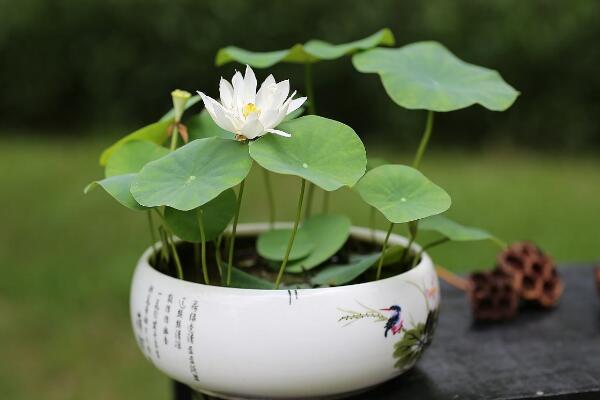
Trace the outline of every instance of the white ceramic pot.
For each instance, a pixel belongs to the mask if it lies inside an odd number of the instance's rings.
[[[431,259],[425,253],[420,263],[408,272],[382,280],[340,287],[290,290],[259,290],[218,287],[178,280],[155,270],[148,263],[150,248],[140,259],[133,277],[130,305],[134,332],[141,350],[154,365],[168,376],[200,392],[229,399],[297,399],[343,397],[392,379],[412,367],[431,340],[439,307],[439,283]],[[238,227],[239,235],[256,235],[268,229],[268,224],[243,224]],[[371,231],[365,228],[352,227],[352,237],[370,241]],[[389,242],[394,245],[406,245],[406,238],[391,234]],[[378,231],[376,237],[381,243],[386,232]]]

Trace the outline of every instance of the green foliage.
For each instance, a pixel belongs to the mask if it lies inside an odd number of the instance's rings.
[[[232,140],[215,137],[196,140],[178,149],[167,156],[148,164],[141,170],[131,188],[131,192],[136,200],[141,204],[148,207],[161,206],[168,206],[183,211],[187,211],[203,205],[225,190],[237,185],[247,176],[252,164],[246,145]]]
[[[255,52],[232,46],[225,47],[218,51],[215,62],[217,66],[219,66],[233,61],[259,68],[265,68],[270,67],[280,62],[299,63],[312,63],[323,60],[333,60],[359,51],[369,49],[381,45],[394,45],[395,41],[393,34],[389,29],[385,28],[365,38],[347,43],[336,45],[320,40],[311,40],[304,44],[297,44],[286,50],[263,52]]]
[[[235,192],[231,189],[227,189],[216,197],[198,208],[202,211],[202,216],[205,233],[205,240],[210,241],[215,239],[224,231],[231,220],[235,212],[236,202],[236,197]],[[201,242],[201,237],[197,214],[199,210],[195,209],[187,211],[181,211],[173,208],[167,207],[164,213],[164,217],[167,224],[174,234],[185,241],[198,243]]]
[[[349,237],[350,232],[351,222],[349,218],[343,215],[329,214],[322,214],[313,216],[305,221],[300,230],[306,232],[315,245],[314,250],[305,258],[297,261],[291,262],[287,265],[286,272],[291,273],[300,273],[304,270],[309,270],[324,262],[336,253],[342,247]]]
[[[366,155],[364,146],[352,128],[339,122],[321,117],[309,115],[281,124],[281,129],[293,135],[289,138],[272,135],[268,135],[250,143],[250,156],[265,169],[278,173],[299,176],[328,191],[336,190],[343,186],[353,186],[364,173],[366,166]]]
[[[239,288],[244,289],[273,289],[274,285],[272,282],[262,279],[254,275],[248,273],[236,267],[232,267],[231,280],[231,287]]]
[[[158,159],[169,154],[169,150],[152,142],[144,140],[136,140],[125,143],[114,151],[106,164],[105,171],[105,176],[108,177],[139,172],[147,163]]]
[[[115,151],[125,144],[131,141],[135,141],[144,140],[153,142],[157,144],[162,144],[168,136],[168,128],[172,121],[170,120],[161,120],[161,121],[148,125],[133,132],[122,138],[108,148],[103,151],[100,157],[100,165],[105,166]]]
[[[98,186],[102,187],[106,192],[121,204],[126,207],[133,210],[143,210],[147,208],[138,203],[133,197],[130,192],[130,188],[137,175],[138,174],[127,174],[114,176],[90,183],[84,190],[85,195]]]
[[[258,238],[256,246],[258,254],[269,260],[280,261],[284,259],[287,247],[292,233],[292,229],[274,229],[262,233]],[[291,251],[287,259],[292,261],[308,256],[315,246],[307,231],[299,229],[296,234]]]
[[[436,215],[424,219],[419,222],[419,229],[426,231],[434,231],[453,241],[471,241],[488,240],[495,239],[493,235],[486,231],[481,229],[462,225],[442,215]]]
[[[135,210],[143,210],[147,208],[138,203],[130,193],[130,186],[136,178],[138,171],[149,162],[156,160],[168,154],[168,150],[152,142],[141,140],[132,140],[124,143],[114,148],[105,168],[105,179],[90,184],[84,189],[84,193],[87,193],[97,186],[101,187],[110,195],[121,204],[130,209]]]
[[[450,207],[451,201],[450,196],[441,188],[432,182],[416,169],[401,165],[384,165],[367,172],[354,188],[358,192],[365,202],[379,210],[392,223],[404,223],[427,217],[444,212]]]
[[[410,109],[422,109],[434,111],[452,111],[478,104],[491,110],[498,111],[506,110],[516,99],[518,92],[505,82],[496,71],[466,63],[458,58],[438,42],[419,42],[395,49],[373,49],[354,56],[353,63],[358,71],[366,73],[378,73],[388,94],[398,105]]]
[[[351,282],[362,274],[377,262],[381,254],[377,253],[372,255],[354,257],[348,265],[337,265],[327,266],[322,269],[311,279],[311,283],[315,285],[322,285],[339,286]]]
[[[431,344],[436,326],[439,313],[438,309],[429,312],[425,323],[420,323],[410,329],[403,329],[401,340],[394,344],[394,351],[393,356],[396,360],[395,367],[402,370],[406,370],[413,366],[427,347]]]

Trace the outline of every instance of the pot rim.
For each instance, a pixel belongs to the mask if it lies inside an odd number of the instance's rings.
[[[153,251],[161,247],[161,243],[157,242],[155,245],[146,249],[138,261],[138,266],[144,266],[150,269],[164,279],[175,281],[178,284],[185,284],[202,287],[211,290],[218,290],[230,294],[243,292],[247,294],[253,292],[258,294],[281,292],[290,290],[290,288],[271,289],[259,289],[239,288],[211,285],[179,279],[163,273],[152,266],[149,262],[149,258]],[[315,294],[321,291],[333,291],[348,290],[359,287],[375,286],[379,284],[403,277],[408,274],[413,273],[417,273],[433,263],[427,252],[423,251],[421,255],[421,260],[416,266],[402,273],[386,278],[374,281],[337,286],[314,288],[300,288],[294,290],[305,291],[310,291]],[[272,225],[266,222],[250,222],[248,223],[239,223],[236,229],[236,236],[241,237],[255,236],[272,228],[277,229],[292,228],[293,222],[277,222]],[[372,236],[372,232],[370,228],[352,225],[350,229],[350,237],[362,240],[371,240]],[[397,234],[391,233],[387,244],[406,246],[410,242],[407,238]],[[387,232],[380,230],[375,230],[374,237],[376,243],[382,244],[385,239]],[[414,241],[411,246],[412,250],[418,252],[423,248]],[[175,238],[175,242],[182,242],[180,238]]]

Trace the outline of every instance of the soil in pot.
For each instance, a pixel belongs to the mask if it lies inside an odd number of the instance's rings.
[[[376,253],[381,251],[381,246],[370,241],[350,237],[338,252],[315,268],[300,274],[285,273],[281,285],[289,287],[316,287],[309,282],[322,266],[341,265],[347,265],[351,257]],[[257,237],[249,236],[238,236],[236,239],[233,260],[233,266],[246,273],[266,281],[275,282],[280,263],[268,260],[260,256],[256,250]],[[204,283],[201,267],[200,244],[196,245],[188,242],[180,242],[176,244],[185,280],[198,283]],[[214,242],[208,242],[206,245],[207,263],[210,285],[221,286],[222,279],[215,259],[216,250]],[[163,259],[158,251],[150,257],[150,263],[156,270],[176,278],[176,265],[172,256],[167,260]],[[382,279],[405,272],[412,267],[415,255],[410,253],[404,262],[397,261],[386,265],[382,270]],[[364,273],[345,285],[368,282],[375,279],[375,265]],[[219,252],[222,268],[225,269],[227,264],[227,246],[222,244]],[[231,287],[237,287],[233,281]],[[227,243],[227,238],[222,242]]]

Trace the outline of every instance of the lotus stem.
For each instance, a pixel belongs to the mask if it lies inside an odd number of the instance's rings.
[[[176,247],[173,239],[173,235],[171,233],[170,238],[170,240],[168,239],[174,258],[176,267],[177,275],[178,278],[182,280],[184,279],[182,266],[180,261]]]
[[[178,124],[172,124],[173,128],[171,134],[171,140],[170,147],[170,151],[174,151],[175,150],[177,146],[178,136]]]
[[[450,239],[446,237],[444,237],[432,242],[427,244],[428,245],[424,245],[414,258],[413,260],[412,267],[414,268],[424,252],[424,251],[450,241]]]
[[[394,226],[394,223],[390,223],[390,225],[386,234],[386,236],[382,245],[382,249],[377,268],[376,279],[374,280],[379,280],[381,277],[382,268],[388,241]]]
[[[433,120],[434,112],[429,110],[427,114],[426,124],[424,132],[415,157],[412,166],[416,169],[418,169],[426,149],[432,132],[433,124]]]
[[[271,182],[269,171],[263,168],[263,175],[267,197],[269,205],[269,221],[271,230],[274,229],[276,218],[276,210],[274,194]]]
[[[312,182],[308,182],[308,185],[307,198],[304,216],[304,220],[310,218],[312,209],[312,203],[314,194],[314,190],[315,186]]]
[[[151,260],[155,260],[156,258],[156,250],[155,245],[157,241],[155,233],[155,229],[152,217],[151,211],[149,209],[147,212],[147,216],[150,234],[151,241],[151,245],[152,253]]]
[[[279,272],[276,279],[275,285],[275,289],[279,288],[288,260],[294,241],[302,213],[302,206],[305,188],[306,184],[306,180],[302,178],[301,181],[301,186],[295,219],[291,234],[282,263],[280,267]]]
[[[305,63],[305,86],[306,94],[308,99],[308,103],[307,107],[308,109],[308,113],[314,115],[316,114],[316,106],[314,96],[314,92],[312,74],[312,63]]]
[[[307,106],[307,113],[311,115],[316,115],[316,105],[314,95],[314,91],[312,75],[312,63],[305,63],[305,85],[306,95],[308,99]],[[307,198],[305,215],[305,219],[309,218],[311,214],[314,191],[314,184],[309,181],[308,193]]]
[[[206,258],[206,241],[204,225],[203,218],[203,211],[200,207],[197,210],[197,218],[200,231],[201,239],[201,257],[202,271],[205,284],[209,285],[210,283],[208,273]]]
[[[222,267],[221,269],[222,264],[221,245],[223,239],[223,235],[222,234],[217,237],[217,239],[215,243],[215,258],[217,265],[218,271],[221,278],[222,280]]]
[[[234,249],[236,233],[239,216],[241,205],[242,198],[245,184],[245,178],[240,184],[238,194],[236,209],[233,222],[231,236],[229,243],[228,259],[227,274],[226,285],[230,287],[231,281],[231,277],[233,258]]]
[[[501,250],[505,250],[508,246],[508,244],[500,239],[494,236],[492,236],[491,241],[495,244],[499,246]]]
[[[407,260],[406,259],[410,253],[411,252],[411,248],[416,238],[416,228],[417,230],[416,226],[415,229],[409,229],[410,233],[410,236],[409,241],[402,254],[400,263],[402,267],[403,266]]]

